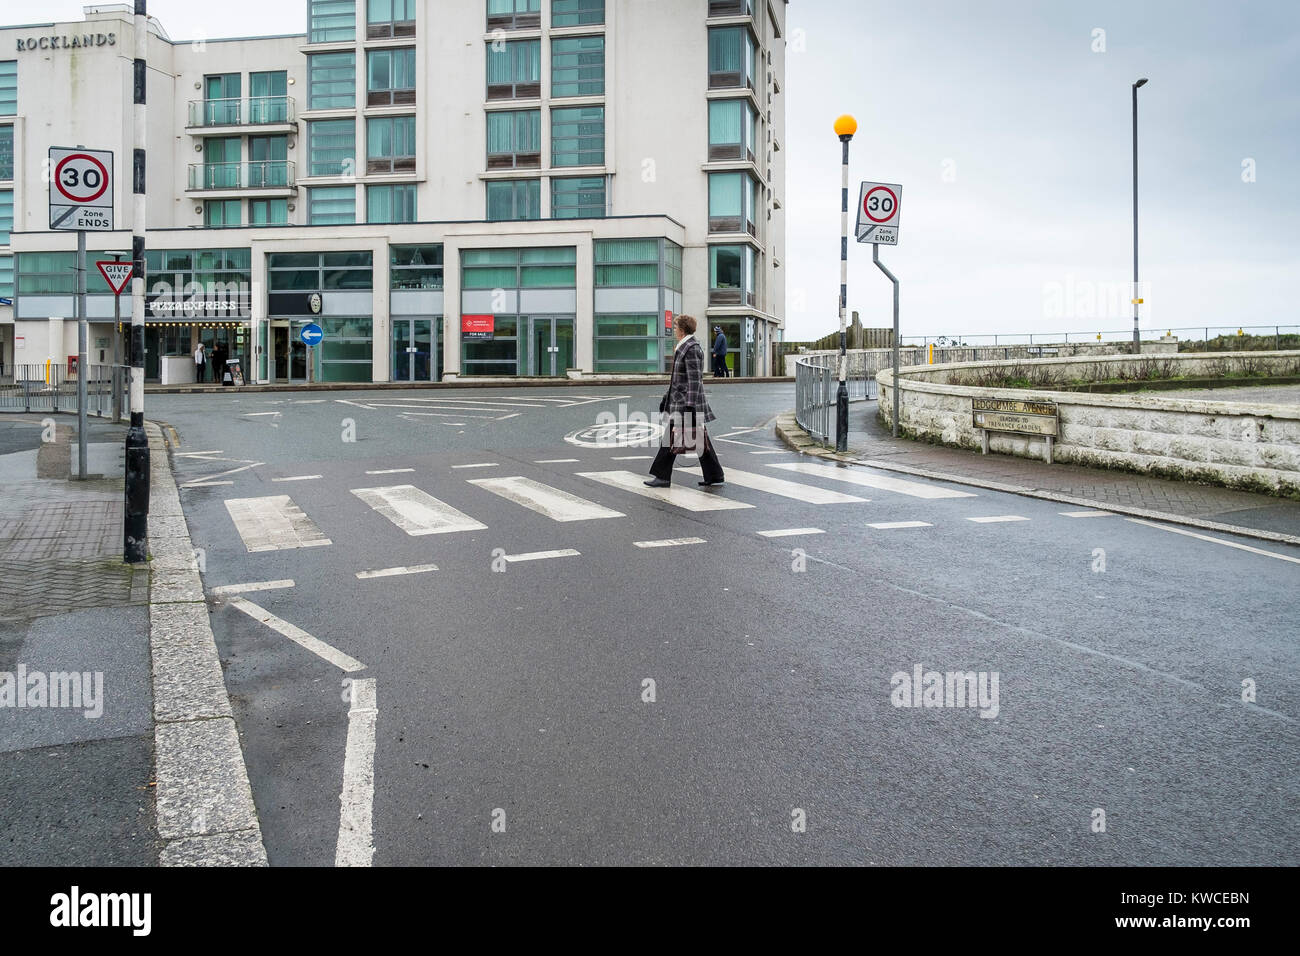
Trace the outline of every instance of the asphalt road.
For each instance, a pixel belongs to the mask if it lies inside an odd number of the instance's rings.
[[[611,471],[643,476],[654,448],[589,447],[564,440],[605,413],[648,413],[658,406],[657,388],[466,389],[457,391],[150,396],[150,416],[178,431],[177,479],[208,589],[262,582],[294,583],[238,595],[255,607],[246,614],[231,596],[212,596],[212,617],[272,864],[334,865],[340,838],[340,797],[358,793],[344,757],[366,738],[345,679],[374,686],[373,864],[859,863],[864,864],[1297,864],[1300,844],[1300,681],[1296,645],[1300,549],[1210,535],[1198,537],[1112,515],[1070,517],[1059,504],[854,468],[871,486],[778,467],[808,462],[776,442],[770,421],[793,404],[791,384],[713,386],[718,454],[734,480],[699,494],[752,507],[694,511],[609,484]],[[560,522],[473,481],[519,476],[619,514]],[[976,706],[899,706],[916,669],[984,674],[986,695]],[[410,485],[467,516],[467,530],[411,535],[402,529],[431,519],[409,492],[396,493],[385,514],[355,490]],[[228,500],[289,498],[302,517],[234,518]],[[302,645],[304,631],[361,666],[348,672]],[[806,499],[831,491],[864,500],[818,503],[774,494],[773,487]],[[432,565],[438,570],[358,578],[358,572]],[[674,487],[695,491],[696,476],[680,473]],[[636,543],[683,539],[700,542],[641,548]],[[1256,700],[1243,703],[1243,681],[1253,681]]]

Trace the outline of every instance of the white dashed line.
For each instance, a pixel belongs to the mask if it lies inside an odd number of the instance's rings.
[[[364,669],[365,665],[355,659],[309,634],[301,629],[242,597],[234,596],[228,602],[229,606],[236,609],[276,631],[295,643],[346,672],[352,672]]]
[[[377,714],[376,681],[372,678],[353,680],[350,686],[351,696],[345,754],[338,837],[336,847],[336,867],[368,867],[372,865],[374,849],[373,832],[374,762]]]
[[[878,530],[887,530],[911,528],[926,527],[931,527],[932,524],[921,521],[901,521],[895,522],[869,523],[867,526]]]
[[[965,520],[982,524],[1026,521],[1031,520],[1026,517],[1015,515],[1002,515],[998,516],[989,516],[969,517]]]
[[[396,469],[373,470],[367,470],[364,474],[371,475],[379,475],[403,473],[410,473],[416,470],[413,468],[394,468]]]
[[[814,528],[792,528],[790,529],[780,529],[756,532],[761,536],[768,537],[781,537],[801,535],[821,534],[826,532],[822,529]]]
[[[462,464],[450,466],[454,469],[466,469],[488,467],[499,467],[499,464],[494,462],[490,462],[488,463]]]
[[[638,460],[652,460],[654,456],[644,455],[633,455],[629,456],[612,456],[611,460],[619,461]]]
[[[247,583],[214,587],[209,592],[212,596],[221,597],[265,590],[291,588],[295,586],[295,582],[291,579]]]
[[[575,463],[580,461],[579,459],[567,458],[557,459],[537,460],[533,463]]]
[[[367,579],[424,573],[438,570],[437,566],[432,564],[404,567],[395,567],[382,569],[361,571],[356,573],[357,579]]]
[[[580,556],[580,552],[572,549],[562,549],[556,550],[526,553],[514,555],[503,555],[504,559],[508,562],[522,562],[547,559],[559,557]]]
[[[689,538],[667,539],[633,542],[635,547],[642,548],[650,548],[671,547],[706,543],[705,539],[694,537]]]
[[[300,476],[279,477],[271,479],[274,482],[286,482],[310,480],[320,479],[322,475],[304,475]]]
[[[1086,510],[1082,511],[1073,511],[1061,512],[1058,514],[1071,518],[1088,518],[1108,516],[1114,516],[1114,513],[1102,510]]]

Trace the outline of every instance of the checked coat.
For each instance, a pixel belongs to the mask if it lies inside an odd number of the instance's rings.
[[[670,414],[683,414],[692,406],[699,424],[715,421],[716,416],[712,411],[704,391],[703,382],[703,370],[704,353],[699,341],[692,336],[679,348],[674,350],[671,377],[667,398],[668,402],[665,410]]]

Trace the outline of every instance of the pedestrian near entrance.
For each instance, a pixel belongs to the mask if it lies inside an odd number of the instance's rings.
[[[713,369],[715,377],[727,377],[728,369],[726,360],[728,348],[727,339],[720,326],[714,326],[715,337],[712,349]]]
[[[205,373],[207,361],[206,351],[204,344],[200,341],[194,352],[194,361],[196,369],[196,382],[201,383],[205,382]]]
[[[674,349],[669,387],[660,404],[660,412],[669,414],[669,424],[665,437],[650,469],[652,478],[643,483],[651,487],[670,487],[673,464],[677,455],[691,450],[698,453],[702,471],[701,487],[724,483],[724,473],[707,433],[706,423],[716,419],[707,400],[702,382],[704,355],[702,347],[694,336],[697,326],[695,317],[680,314],[675,320],[674,332],[677,343]]]

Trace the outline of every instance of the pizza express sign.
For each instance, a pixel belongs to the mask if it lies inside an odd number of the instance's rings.
[[[72,35],[59,34],[16,38],[16,51],[21,52],[44,50],[63,50],[111,46],[116,46],[116,33],[103,33]]]

